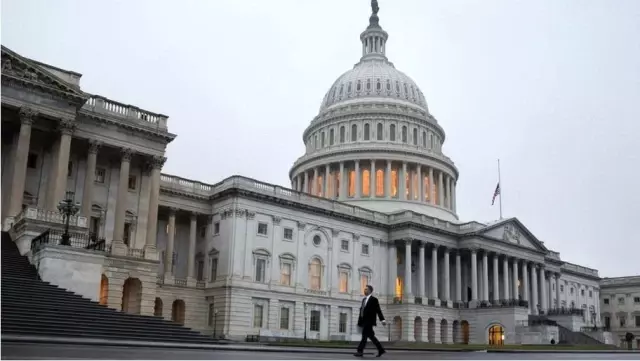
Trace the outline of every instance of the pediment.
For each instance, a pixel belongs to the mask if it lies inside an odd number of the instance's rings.
[[[509,218],[489,225],[484,228],[479,230],[478,233],[483,236],[534,250],[546,252],[548,251],[544,245],[516,218]]]
[[[3,83],[5,78],[17,81],[24,85],[35,87],[45,92],[50,92],[68,98],[75,100],[79,105],[83,105],[88,96],[84,93],[54,74],[48,71],[42,66],[31,60],[26,58],[3,46],[2,47],[1,60]]]

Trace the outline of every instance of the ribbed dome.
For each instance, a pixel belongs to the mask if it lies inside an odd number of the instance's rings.
[[[392,63],[382,58],[369,58],[361,61],[337,79],[326,94],[320,108],[320,112],[336,104],[351,103],[355,101],[369,98],[374,99],[383,98],[388,101],[406,104],[410,103],[428,111],[424,95],[414,81],[408,76],[394,67]]]

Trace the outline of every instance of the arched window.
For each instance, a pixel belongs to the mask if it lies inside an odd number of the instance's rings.
[[[362,171],[362,185],[361,194],[364,196],[369,196],[370,194],[370,180],[371,182],[370,176],[370,172],[367,168]]]
[[[414,128],[413,131],[413,145],[418,145],[418,133],[417,128]]]
[[[325,134],[324,130],[321,134],[321,147],[324,148],[325,146]]]
[[[376,132],[377,140],[383,140],[383,125],[382,123],[378,123]]]
[[[423,131],[422,136],[422,143],[423,143],[422,145],[425,149],[427,145],[427,143],[426,132]]]
[[[378,197],[384,196],[384,172],[382,169],[378,169],[377,171],[376,169],[376,196],[380,196]]]
[[[332,129],[334,128],[330,129],[329,134],[329,145],[332,146],[334,145],[334,129]]]
[[[396,92],[399,96],[400,90],[400,86],[398,81],[396,81]]]
[[[353,124],[351,128],[351,141],[355,142],[356,140],[357,142],[357,125],[355,124]]]
[[[398,194],[398,184],[399,186],[398,179],[398,175],[397,170],[393,169],[391,172],[391,195],[392,197],[396,197]]]
[[[357,82],[356,91],[360,92],[362,88],[361,80],[358,80]]]
[[[354,197],[356,188],[355,172],[354,170],[350,170],[348,174],[348,197]]]
[[[367,79],[366,88],[367,91],[370,91],[371,89],[371,79]]]
[[[380,91],[382,87],[381,84],[380,79],[377,79],[376,86],[376,90],[379,91]]]
[[[390,91],[391,89],[391,83],[389,79],[387,79],[386,83],[386,87],[387,91]]]
[[[407,128],[408,127],[404,126],[402,128],[402,141],[403,143],[407,143]]]
[[[313,258],[310,263],[309,266],[310,289],[315,290],[320,290],[322,286],[322,265],[321,261],[317,258]]]
[[[409,96],[408,88],[406,83],[403,83],[404,89],[404,93],[406,98],[410,97]]]
[[[364,140],[370,140],[370,125],[369,123],[365,123],[364,128]]]
[[[391,124],[390,127],[390,141],[396,141],[396,128],[395,124]]]
[[[342,126],[340,128],[340,143],[344,143],[345,141],[345,128],[346,127]]]
[[[347,93],[350,94],[351,94],[352,90],[352,85],[350,81],[347,86]]]
[[[318,149],[319,145],[318,139],[318,135],[316,134],[314,137],[314,148]]]

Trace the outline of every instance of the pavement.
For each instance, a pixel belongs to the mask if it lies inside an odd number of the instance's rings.
[[[352,356],[354,350],[319,348],[307,348],[302,352],[291,349],[267,347],[261,350],[251,350],[231,348],[205,349],[191,349],[152,347],[139,347],[57,344],[15,342],[2,342],[1,349],[1,358],[14,360],[63,359],[99,359],[124,360],[145,359],[166,360],[170,359],[189,360],[295,360],[358,360]],[[579,352],[540,353],[482,352],[417,351],[390,351],[380,359],[399,360],[423,360],[464,359],[481,360],[510,359],[535,360],[539,359],[570,360],[638,360],[640,353],[599,352],[589,353]],[[375,349],[366,349],[364,359],[375,359]]]

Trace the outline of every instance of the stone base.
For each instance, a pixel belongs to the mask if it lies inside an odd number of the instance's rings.
[[[143,249],[144,249],[144,255],[145,259],[150,260],[159,261],[159,254],[155,245],[145,245]]]
[[[4,218],[2,226],[2,231],[8,232],[9,231],[10,231],[13,226],[15,219],[15,217],[8,217]]]

